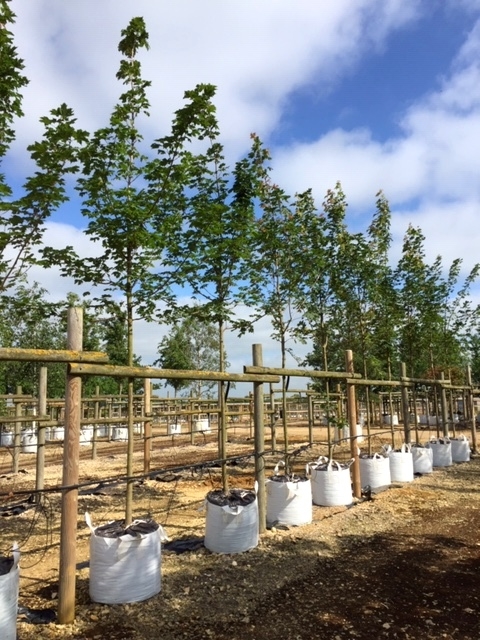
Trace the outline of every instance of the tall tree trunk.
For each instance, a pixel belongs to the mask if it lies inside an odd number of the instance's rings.
[[[227,492],[229,488],[228,484],[227,467],[226,463],[227,435],[226,404],[225,393],[225,381],[220,381],[218,385],[219,418],[218,431],[218,440],[219,456],[222,461],[221,464],[222,486],[224,491]],[[225,328],[223,320],[220,320],[218,324],[219,350],[219,368],[221,372],[225,371]]]
[[[289,474],[290,472],[288,461],[288,434],[287,411],[287,377],[282,375],[282,420],[284,440],[285,473]],[[280,339],[281,347],[281,367],[286,369],[286,345],[285,332],[282,330]]]
[[[127,454],[127,486],[125,516],[125,525],[128,526],[132,521],[133,499],[133,469],[134,447],[133,418],[133,406],[134,384],[133,378],[128,378],[127,420],[128,433]],[[127,337],[128,359],[128,366],[133,366],[133,300],[130,286],[127,295]]]

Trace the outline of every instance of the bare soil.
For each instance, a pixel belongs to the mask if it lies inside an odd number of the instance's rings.
[[[11,505],[10,515],[0,518],[0,555],[5,555],[15,539],[22,549],[18,640],[66,639],[77,640],[164,640],[195,639],[264,640],[279,636],[286,640],[327,640],[393,638],[405,640],[450,639],[478,640],[480,636],[480,457],[425,475],[403,485],[395,485],[349,507],[314,507],[312,524],[266,531],[255,550],[235,555],[212,554],[202,546],[206,514],[201,510],[207,493],[221,486],[220,468],[207,465],[181,470],[187,462],[213,460],[216,456],[216,444],[199,436],[195,445],[177,436],[171,447],[154,447],[152,469],[174,468],[134,485],[135,518],[153,518],[164,527],[171,541],[192,541],[192,550],[179,553],[162,548],[162,592],[142,603],[109,606],[92,603],[89,597],[89,532],[83,516],[89,510],[95,525],[124,517],[124,484],[111,484],[91,493],[98,481],[125,473],[125,445],[104,444],[106,457],[94,461],[82,459],[81,479],[93,483],[79,495],[76,621],[71,625],[60,626],[54,621],[35,625],[31,612],[57,609],[60,508],[58,493],[47,493],[40,507],[30,505],[15,516],[13,506],[19,502],[18,496],[0,502],[0,506]],[[229,444],[229,456],[248,456],[229,466],[230,486],[252,488],[254,471],[251,440],[239,437]],[[0,492],[32,489],[35,473],[30,459],[22,456],[22,467],[28,471],[14,476],[6,472],[0,478]],[[298,432],[295,467],[298,472],[325,450],[321,446],[305,447],[305,431]],[[55,486],[62,478],[58,452],[50,451],[46,486]],[[279,454],[266,457],[269,473],[279,459]],[[341,459],[349,456],[345,445],[336,452]],[[135,464],[139,474],[143,464],[140,450]],[[9,463],[0,452],[0,465]]]

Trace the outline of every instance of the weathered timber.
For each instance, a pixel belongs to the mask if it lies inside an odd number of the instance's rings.
[[[392,380],[374,380],[362,379],[360,380],[353,378],[347,380],[347,384],[352,384],[366,386],[376,386],[395,387],[408,386],[412,386],[415,384],[412,382],[410,383],[406,381]]]
[[[151,417],[144,423],[144,473],[149,473],[150,471],[152,440],[152,424]],[[152,403],[151,399],[152,393],[152,383],[147,377],[144,381],[144,411],[146,415],[151,416],[152,408]]]
[[[448,388],[452,390],[466,391],[472,389],[472,387],[467,384],[463,385],[448,385]],[[477,389],[476,391],[478,392],[479,390]]]
[[[264,400],[263,387],[262,383],[254,383],[253,399],[254,405],[253,410],[255,454],[255,476],[257,484],[257,502],[259,518],[259,533],[262,534],[266,531],[266,500],[267,502],[265,483],[265,449],[264,426]],[[254,364],[260,366],[263,364],[262,344],[254,344],[252,347],[252,356]]]
[[[406,444],[411,444],[410,416],[409,399],[408,388],[407,384],[403,381],[402,385],[401,395],[402,399],[402,409],[404,429],[404,438]],[[401,379],[404,380],[406,377],[406,363],[402,362],[401,365]],[[393,425],[393,419],[392,422]]]
[[[442,380],[423,378],[418,378],[402,377],[401,380],[402,381],[427,385],[446,386],[451,387],[451,379],[440,379]]]
[[[80,375],[67,373],[65,401],[65,436],[63,452],[63,466],[62,483],[63,487],[76,487],[62,491],[60,537],[60,555],[59,578],[58,607],[57,617],[60,624],[71,624],[75,618],[76,560],[78,503],[79,458],[80,460],[79,444],[81,413],[81,393],[82,385]],[[83,322],[83,308],[69,308],[67,319],[67,347],[78,352],[82,350]]]
[[[109,363],[108,355],[100,352],[90,352],[88,351],[82,352],[75,350],[54,350],[32,349],[8,348],[0,348],[0,361],[19,361],[62,362],[66,363],[73,362],[102,363]]]
[[[301,369],[275,368],[259,366],[252,366],[244,365],[244,374],[260,374],[286,376],[297,377],[324,378],[336,378],[340,379],[353,378],[362,378],[361,374],[351,374],[347,372],[336,372]]]
[[[111,365],[101,365],[77,363],[72,362],[69,366],[69,372],[73,375],[96,375],[116,377],[123,377],[167,379],[208,380],[223,381],[246,382],[272,382],[277,383],[281,380],[278,375],[269,375],[239,374],[223,372],[184,370],[160,369],[149,367],[134,367]]]
[[[36,475],[36,490],[40,492],[44,487],[45,447],[46,437],[45,429],[43,425],[39,425],[37,435]],[[47,368],[43,365],[40,369],[39,378],[39,388],[38,411],[41,415],[46,415],[47,411]],[[40,502],[40,496],[38,493],[36,497],[37,502]]]
[[[468,403],[464,410],[467,409],[467,414],[470,417],[472,441],[472,448],[474,453],[477,453],[477,443],[476,422],[476,418],[474,400],[474,391],[471,386],[467,396],[467,401]],[[470,386],[472,383],[471,366],[467,366],[467,381]]]
[[[351,455],[353,459],[353,464],[351,469],[353,493],[356,498],[361,498],[361,484],[359,460],[359,454],[357,438],[358,436],[357,428],[356,399],[355,384],[354,383],[347,383],[347,408],[351,438],[350,443]],[[345,351],[345,362],[346,368],[349,373],[349,379],[354,381],[354,375],[353,354],[351,350]]]

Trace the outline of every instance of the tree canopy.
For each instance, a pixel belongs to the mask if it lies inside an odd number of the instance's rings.
[[[279,364],[285,365],[287,352],[297,358],[298,342],[311,345],[305,362],[320,369],[344,369],[344,349],[353,349],[356,370],[372,378],[395,376],[404,361],[410,375],[420,377],[471,363],[474,373],[480,371],[479,308],[472,295],[480,269],[476,264],[465,277],[461,258],[446,268],[440,256],[428,262],[423,231],[411,223],[406,230],[398,261],[393,263],[390,207],[386,196],[379,191],[368,227],[363,231],[349,223],[347,197],[340,182],[328,190],[320,207],[316,203],[311,189],[291,195],[270,179],[270,155],[257,135],[252,134],[248,152],[231,164],[226,159],[214,102],[215,86],[203,83],[185,92],[183,105],[175,112],[168,134],[146,141],[142,125],[151,116],[148,95],[151,82],[143,78],[138,52],[148,49],[148,32],[143,18],[135,16],[121,33],[119,45],[121,60],[116,76],[123,89],[107,123],[90,133],[77,128],[74,112],[63,103],[42,119],[43,137],[27,147],[36,169],[17,191],[0,171],[0,308],[2,345],[62,345],[62,323],[40,286],[21,281],[41,253],[43,267],[59,266],[64,276],[74,277],[78,293],[95,300],[87,304],[88,344],[106,348],[113,363],[134,364],[133,331],[135,319],[174,322],[172,332],[160,345],[159,362],[181,368],[226,367],[225,329],[247,332],[262,318],[270,318],[273,338],[279,342]],[[6,0],[0,0],[0,169],[4,171],[7,155],[15,138],[15,122],[22,117],[22,91],[28,82],[10,28],[15,19]],[[71,246],[59,250],[44,245],[43,234],[51,214],[68,202],[72,187],[78,193],[87,237],[102,249],[95,256],[82,256]],[[194,340],[205,349],[217,348],[217,359],[198,364],[186,347]],[[11,388],[13,374],[2,365],[2,387]],[[101,293],[89,296],[92,286]],[[18,366],[15,375],[25,379]]]

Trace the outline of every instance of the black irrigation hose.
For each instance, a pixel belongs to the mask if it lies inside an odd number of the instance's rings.
[[[150,479],[157,475],[166,474],[179,473],[183,471],[203,471],[206,469],[219,466],[223,463],[230,463],[256,457],[253,452],[251,453],[222,459],[218,459],[176,467],[162,468],[143,474],[131,476],[120,476],[99,481],[98,480],[63,486],[59,486],[37,490],[24,490],[18,491],[0,492],[0,497],[11,497],[25,495],[32,495],[53,493],[57,493],[99,485],[106,485],[114,483],[118,483],[125,484],[129,482]]]
[[[163,468],[158,469],[145,474],[129,476],[122,476],[101,480],[85,482],[72,485],[59,486],[38,490],[28,490],[0,492],[0,497],[10,497],[26,495],[33,496],[39,494],[58,493],[97,485],[101,484],[106,485],[114,483],[118,483],[125,484],[129,482],[151,479],[156,475],[178,473],[189,470],[193,472],[197,471],[202,472],[209,468],[216,467],[223,463],[227,463],[237,462],[251,458],[260,457],[265,454],[257,454],[252,453],[220,459],[216,459],[177,467]],[[313,446],[324,445],[328,443],[318,442],[316,443],[303,445],[286,455],[290,457],[295,457],[308,450]],[[374,437],[384,434],[390,434],[392,430],[387,430],[374,433]],[[276,451],[268,453],[275,455],[285,455],[285,451]],[[342,439],[345,441],[354,439],[350,437]],[[395,430],[403,433],[402,429]]]

